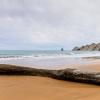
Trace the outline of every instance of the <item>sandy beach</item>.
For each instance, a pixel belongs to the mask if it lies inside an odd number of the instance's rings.
[[[100,100],[100,8],[100,0],[0,0],[0,100]]]
[[[0,76],[0,100],[99,100],[100,98],[100,87],[98,86],[87,84],[77,83],[65,81],[56,80],[54,79],[41,77],[31,76]]]
[[[44,77],[32,76],[12,76],[3,75],[5,76],[0,76],[0,100],[99,100],[100,98],[100,86],[88,84],[73,82],[58,80]],[[90,69],[100,71],[100,63],[98,62],[94,63],[81,65],[82,66],[78,67],[76,68],[83,69]]]
[[[98,61],[93,61],[95,62],[84,63],[80,64],[74,68],[79,69],[91,70],[100,71],[100,62]]]

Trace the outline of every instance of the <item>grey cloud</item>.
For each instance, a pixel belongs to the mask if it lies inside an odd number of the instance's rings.
[[[44,44],[44,47],[50,44],[54,44],[55,46],[62,45],[67,46],[70,48],[72,47],[68,45],[70,44],[73,46],[78,44],[79,45],[94,42],[99,42],[100,33],[99,35],[100,29],[99,30],[100,24],[100,9],[99,4],[100,6],[100,1],[98,0],[40,0],[4,0],[0,1],[0,39],[2,39],[6,40],[10,42],[15,42],[15,44],[20,42],[20,43],[29,45],[34,44]]]

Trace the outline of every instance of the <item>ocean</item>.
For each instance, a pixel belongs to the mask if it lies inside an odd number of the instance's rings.
[[[88,59],[84,57],[91,57],[100,56],[100,51],[71,51],[67,50],[63,51],[57,50],[0,50],[0,64],[9,64],[22,66],[35,68],[46,69],[59,69],[68,68],[73,66],[73,67],[77,65],[77,64],[84,63],[91,61],[97,60],[99,59]],[[83,59],[84,58],[86,59]]]

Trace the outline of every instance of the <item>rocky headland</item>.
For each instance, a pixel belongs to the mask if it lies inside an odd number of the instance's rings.
[[[79,47],[77,46],[73,48],[73,51],[100,51],[100,43],[97,44],[93,43],[92,44]]]

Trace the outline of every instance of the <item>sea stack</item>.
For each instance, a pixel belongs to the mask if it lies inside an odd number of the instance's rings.
[[[93,43],[92,44],[79,47],[75,46],[77,47],[74,47],[72,51],[100,51],[100,43],[97,44]]]
[[[64,51],[63,47],[62,49],[61,47],[61,51]]]

